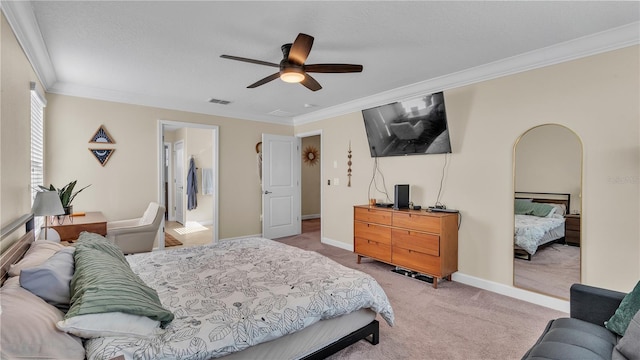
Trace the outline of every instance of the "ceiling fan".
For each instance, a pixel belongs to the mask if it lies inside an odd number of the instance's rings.
[[[313,44],[314,38],[304,33],[300,33],[292,44],[291,43],[282,45],[283,58],[279,64],[263,61],[229,55],[221,55],[222,58],[241,61],[255,64],[276,67],[281,70],[256,82],[246,87],[249,88],[254,88],[265,84],[278,78],[286,82],[295,83],[300,83],[312,91],[320,90],[323,87],[312,77],[307,73],[343,73],[360,72],[364,69],[362,65],[346,64],[312,64],[306,65],[305,62],[309,54]]]

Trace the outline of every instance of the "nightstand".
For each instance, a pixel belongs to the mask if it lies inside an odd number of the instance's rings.
[[[580,234],[581,228],[581,218],[580,214],[566,214],[565,217],[565,242],[569,245],[580,246],[581,238]]]

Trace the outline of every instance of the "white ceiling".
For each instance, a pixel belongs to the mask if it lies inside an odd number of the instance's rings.
[[[494,2],[434,1],[272,2],[268,1],[131,1],[2,1],[2,8],[48,92],[254,120],[296,124],[354,111],[430,91],[437,91],[639,43],[640,23],[640,1],[555,1],[551,2],[507,1]],[[324,89],[313,92],[298,84],[289,84],[276,80],[255,89],[245,87],[277,70],[270,67],[223,59],[219,55],[226,54],[278,63],[282,57],[280,46],[293,41],[299,32],[315,36],[315,42],[306,63],[351,63],[364,65],[363,73],[348,74],[313,74]],[[232,101],[230,105],[208,104],[210,98]]]

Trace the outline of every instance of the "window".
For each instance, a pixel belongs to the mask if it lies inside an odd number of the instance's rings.
[[[39,185],[44,185],[44,108],[46,105],[46,101],[43,95],[38,91],[36,83],[31,82],[31,178],[30,182],[31,192],[31,204],[32,206]],[[36,230],[36,236],[44,222],[42,217],[36,217],[34,220],[34,226]]]

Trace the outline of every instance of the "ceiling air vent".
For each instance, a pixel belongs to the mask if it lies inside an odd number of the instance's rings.
[[[227,105],[231,103],[230,101],[218,99],[212,98],[208,101],[211,103],[225,105]]]

